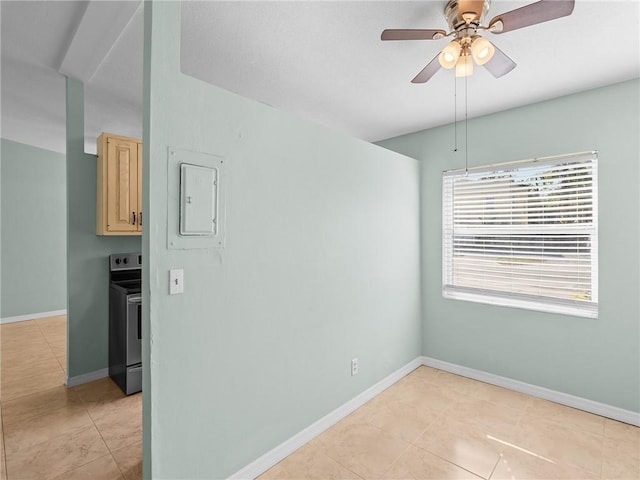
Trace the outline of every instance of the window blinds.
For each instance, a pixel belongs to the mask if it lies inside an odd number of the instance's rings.
[[[539,159],[443,173],[443,293],[444,297],[590,317],[597,317],[597,155],[593,152],[543,159]]]

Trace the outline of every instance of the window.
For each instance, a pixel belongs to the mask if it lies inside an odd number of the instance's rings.
[[[443,172],[443,297],[588,317],[597,317],[597,155],[593,152],[461,170]]]

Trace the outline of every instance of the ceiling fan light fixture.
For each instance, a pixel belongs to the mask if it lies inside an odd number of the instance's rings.
[[[478,65],[483,65],[491,60],[495,52],[495,48],[491,42],[482,37],[478,36],[471,43],[470,49],[474,60]]]
[[[446,69],[451,69],[455,67],[460,56],[461,48],[460,44],[455,39],[445,46],[437,58],[441,66]]]
[[[466,54],[460,56],[455,66],[455,77],[464,77],[473,75],[473,62],[471,57],[468,53],[464,53]]]

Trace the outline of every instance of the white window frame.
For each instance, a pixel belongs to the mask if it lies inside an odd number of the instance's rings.
[[[442,181],[442,291],[445,298],[591,318],[598,318],[598,223],[597,152],[582,152],[573,154],[455,170],[444,171]],[[551,169],[582,168],[591,172],[591,220],[578,217],[570,224],[522,221],[523,209],[531,208],[529,199],[511,204],[520,206],[516,213],[500,213],[507,220],[498,222],[495,213],[483,208],[463,206],[476,202],[486,205],[496,193],[496,186],[489,190],[481,190],[491,182],[513,182],[506,186],[507,191],[514,191],[518,172],[553,170]],[[522,273],[526,269],[523,254],[540,255],[542,265],[551,257],[549,252],[553,247],[545,246],[545,238],[550,235],[575,237],[575,245],[579,252],[556,255],[553,263],[558,263],[558,257],[574,266],[568,267],[563,263],[562,268],[574,268],[582,274],[579,264],[585,265],[583,252],[585,243],[579,238],[588,237],[588,258],[590,289],[584,295],[561,293],[559,289],[550,287],[552,281],[566,288],[570,282],[551,267],[541,266],[537,268],[539,292],[544,290],[544,294],[534,293],[535,287],[526,285],[531,275]],[[556,205],[549,210],[540,193],[532,201],[538,209],[543,208],[543,215],[556,215],[553,211],[561,208]],[[483,251],[476,246],[477,238],[484,238],[486,243],[498,242],[500,258],[488,248]],[[458,195],[457,210],[454,206],[456,182],[461,193],[466,188],[475,188],[471,202],[462,193]],[[509,267],[501,268],[499,264],[505,264],[505,255],[511,265],[520,262],[521,268],[513,267],[515,274],[508,272]],[[476,180],[480,186],[480,200],[476,200],[477,187],[469,185]],[[528,240],[518,246],[518,238],[537,239],[532,242]],[[488,273],[484,273],[481,264],[489,263]],[[581,256],[580,260],[570,260],[571,254]],[[518,247],[527,249],[527,254],[518,253]],[[470,238],[473,245],[460,247]],[[555,275],[544,281],[539,280],[544,275]],[[471,220],[461,220],[468,217],[472,209]],[[506,248],[511,248],[511,253],[503,253]],[[514,286],[507,285],[512,277]],[[483,281],[483,274],[489,280]],[[504,201],[500,209],[504,211]]]

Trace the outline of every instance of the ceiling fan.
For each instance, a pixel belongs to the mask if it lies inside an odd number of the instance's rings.
[[[382,32],[381,40],[436,40],[452,36],[453,40],[417,74],[411,83],[425,83],[441,68],[454,69],[457,77],[472,75],[474,62],[485,67],[494,77],[498,78],[508,73],[516,67],[516,63],[491,42],[481,36],[479,32],[487,31],[497,35],[503,33],[570,15],[573,11],[575,0],[543,0],[494,16],[485,27],[482,23],[490,7],[491,0],[449,0],[446,5],[444,14],[449,26],[450,32],[438,29],[387,29]]]

